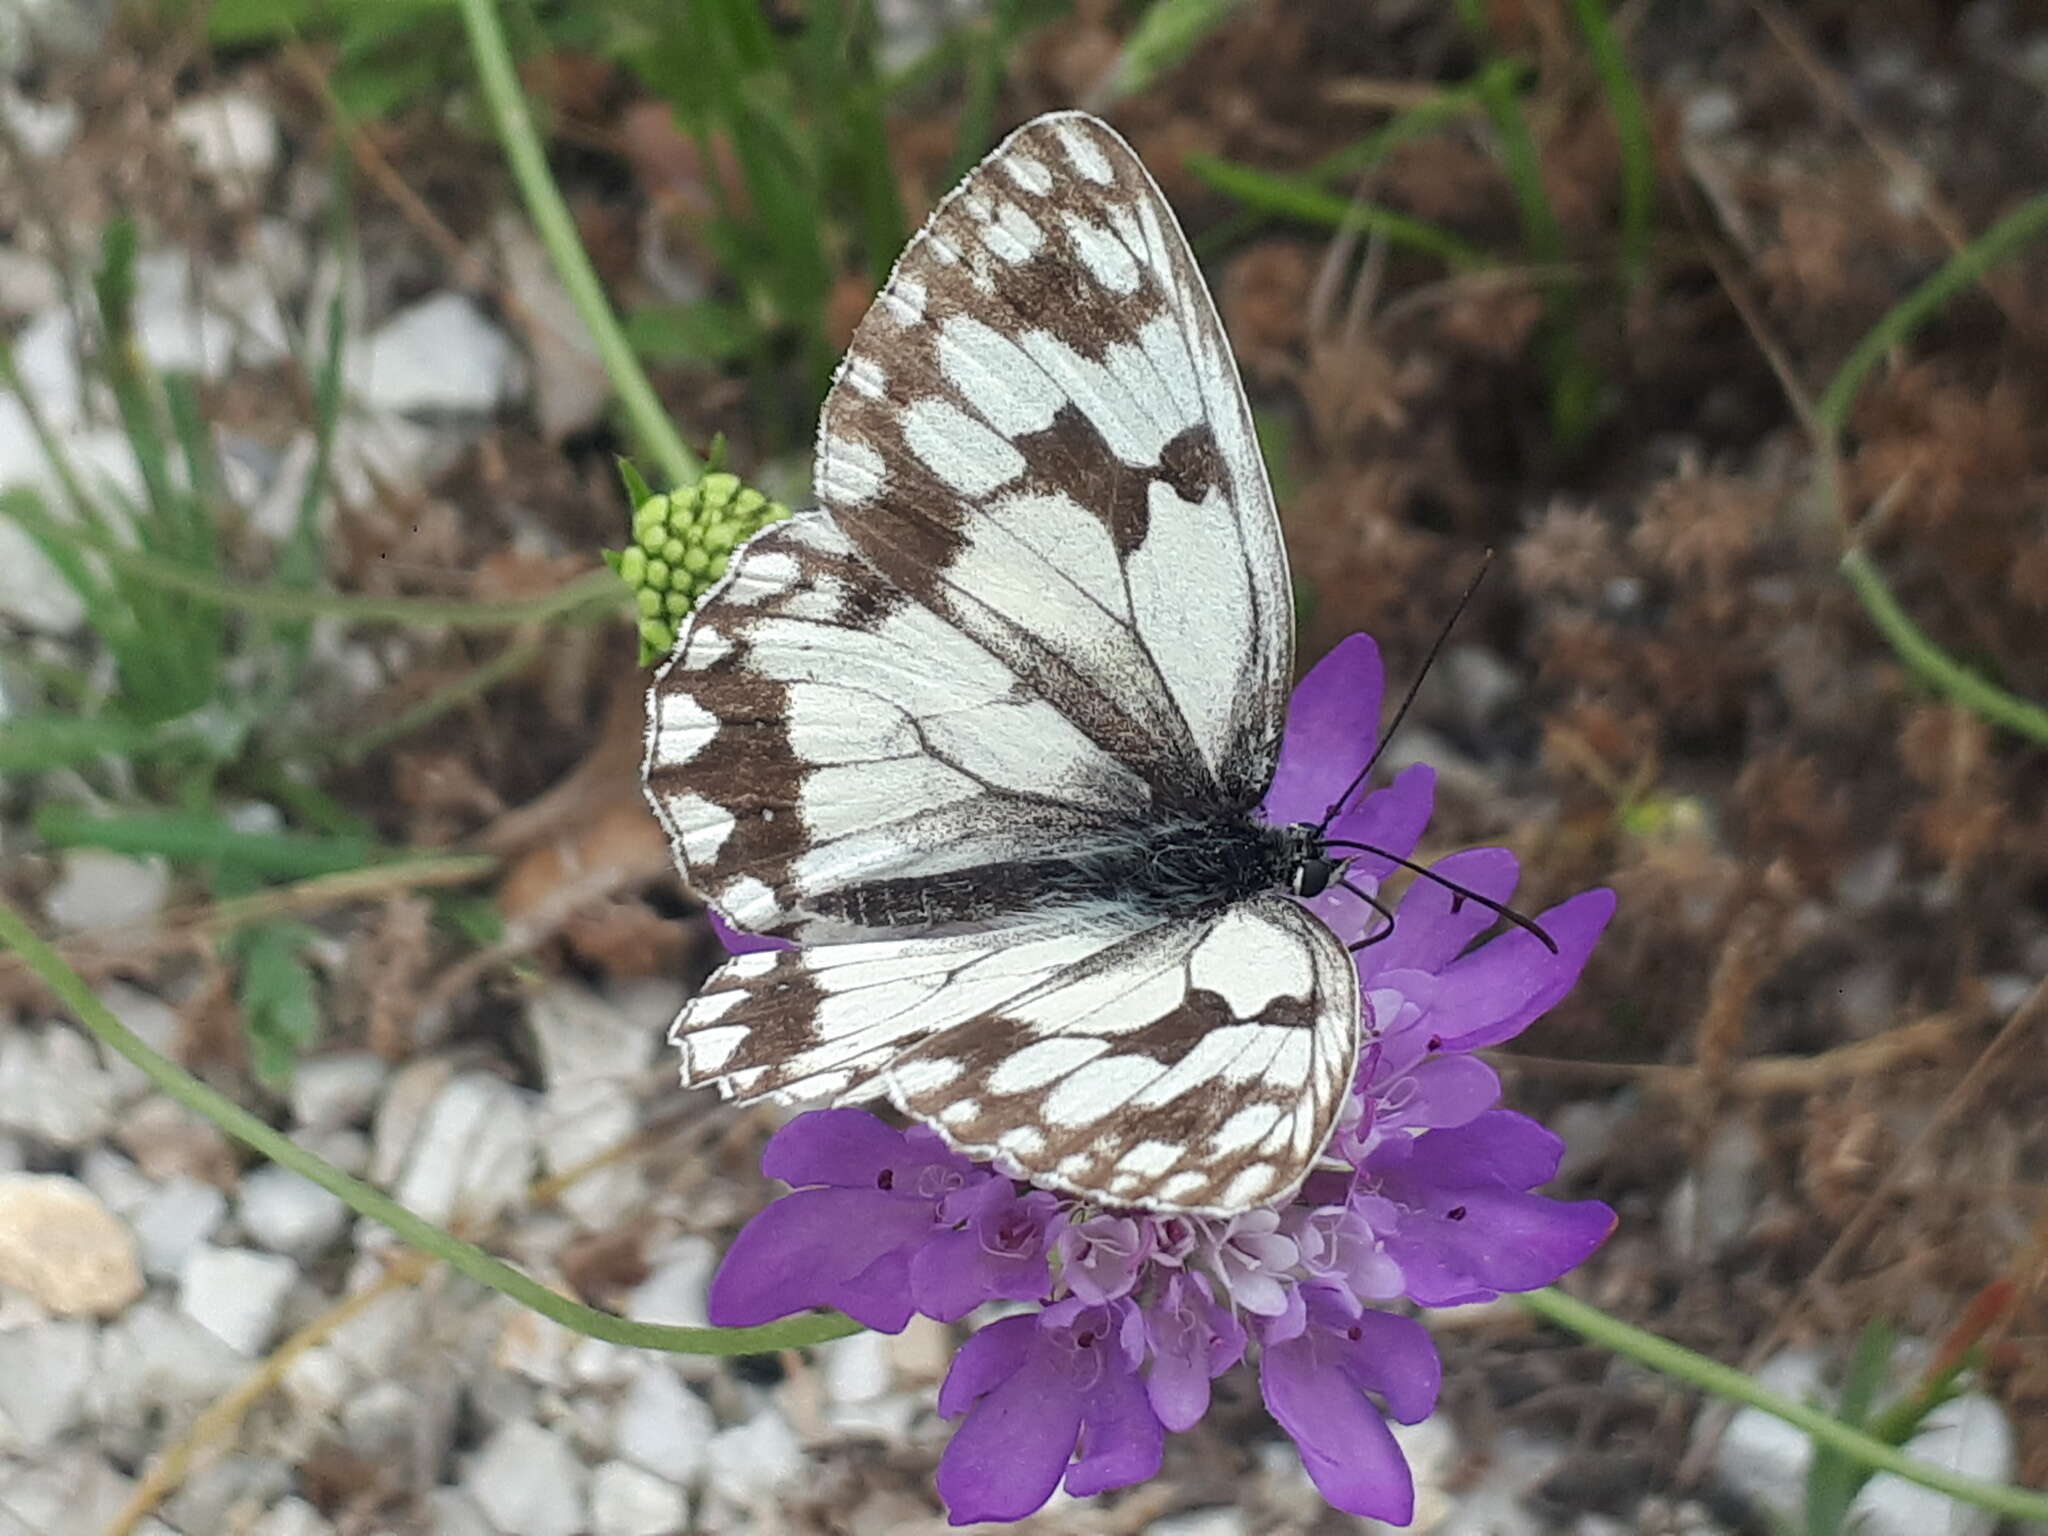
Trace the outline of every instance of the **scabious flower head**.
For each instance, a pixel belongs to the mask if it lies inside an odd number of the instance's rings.
[[[1133,1484],[1157,1473],[1165,1434],[1192,1428],[1209,1408],[1211,1382],[1255,1354],[1262,1398],[1329,1503],[1352,1514],[1404,1524],[1413,1514],[1413,1480],[1387,1421],[1419,1423],[1436,1405],[1441,1366],[1426,1328],[1389,1305],[1452,1306],[1546,1285],[1589,1256],[1615,1225],[1600,1202],[1560,1202],[1532,1192],[1555,1174],[1563,1145],[1535,1121],[1498,1106],[1500,1080],[1472,1051],[1513,1038],[1569,991],[1614,907],[1609,891],[1583,892],[1538,916],[1558,952],[1518,928],[1473,949],[1495,914],[1431,881],[1416,880],[1399,900],[1391,933],[1357,952],[1364,1038],[1352,1091],[1320,1168],[1290,1201],[1221,1219],[1112,1210],[1032,1188],[952,1152],[921,1126],[899,1131],[857,1109],[822,1110],[793,1119],[768,1144],[763,1170],[796,1186],[741,1231],[711,1287],[712,1321],[745,1325],[825,1305],[892,1332],[916,1312],[953,1322],[988,1300],[1036,1303],[969,1336],[939,1393],[939,1413],[960,1420],[936,1478],[953,1522],[1021,1519],[1062,1487],[1079,1496]],[[1358,635],[1338,646],[1296,689],[1265,820],[1318,823],[1372,748],[1382,680],[1374,643]],[[1430,817],[1434,775],[1419,765],[1336,816],[1328,835],[1408,856]],[[1516,860],[1504,849],[1455,853],[1433,867],[1448,880],[1503,904],[1516,886]],[[1354,894],[1333,888],[1306,902],[1347,943],[1379,932],[1387,921]],[[1395,864],[1369,855],[1351,861],[1345,877],[1374,895]],[[721,928],[731,948],[763,946]]]
[[[608,562],[632,592],[635,601],[642,666],[668,654],[675,644],[677,625],[724,574],[732,551],[768,524],[791,516],[789,508],[744,485],[736,475],[716,470],[671,493],[650,495],[637,506],[632,517],[632,541],[625,549],[605,554]]]

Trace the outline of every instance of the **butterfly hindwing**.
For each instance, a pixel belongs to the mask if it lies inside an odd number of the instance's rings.
[[[821,499],[860,552],[896,583],[991,649],[1018,678],[1152,783],[1160,808],[1250,808],[1270,781],[1291,670],[1292,598],[1277,516],[1231,352],[1193,257],[1170,208],[1127,143],[1086,114],[1058,113],[1020,128],[946,198],[905,253],[853,340],[821,416],[815,482]]]
[[[1009,672],[985,648],[867,568],[828,517],[809,512],[766,530],[736,555],[728,579],[688,621],[650,696],[645,783],[688,879],[739,928],[812,941],[988,925],[1028,897],[1017,866],[1090,843],[1145,812],[1146,784],[1068,723],[1049,701],[1022,694]]]
[[[1284,1197],[1300,1185],[1327,1141],[1355,1061],[1359,995],[1348,954],[1322,923],[1277,892],[1204,917],[1173,919],[1127,935],[1090,929],[875,941],[742,956],[725,965],[676,1022],[687,1082],[716,1082],[741,1097],[889,1099],[971,1155],[993,1160],[1036,1183],[1131,1207],[1198,1212],[1232,1211]]]

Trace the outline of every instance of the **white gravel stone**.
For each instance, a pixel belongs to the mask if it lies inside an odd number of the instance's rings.
[[[526,1015],[537,1045],[547,1089],[541,1113],[540,1140],[544,1165],[551,1174],[574,1167],[626,1139],[641,1120],[633,1086],[650,1065],[660,1041],[660,1030],[630,1018],[584,987],[557,982],[530,999]],[[579,1222],[596,1230],[620,1225],[646,1199],[645,1167],[634,1159],[599,1169],[563,1190],[559,1204]]]
[[[44,1536],[80,1536],[105,1530],[132,1492],[132,1483],[107,1462],[97,1449],[80,1445],[63,1447],[50,1456],[24,1464],[0,1465],[0,1530],[11,1536],[18,1532]]]
[[[1247,1517],[1238,1509],[1226,1507],[1213,1507],[1179,1513],[1150,1523],[1143,1528],[1143,1536],[1246,1536],[1250,1529]]]
[[[1716,1130],[1695,1170],[1688,1172],[1668,1197],[1664,1212],[1664,1238],[1678,1257],[1695,1263],[1713,1259],[1728,1251],[1748,1229],[1757,1203],[1762,1147],[1756,1132],[1746,1124],[1734,1121]]]
[[[403,1458],[409,1446],[416,1440],[422,1408],[414,1393],[399,1381],[373,1382],[351,1397],[341,1412],[342,1431],[349,1449],[360,1457],[376,1462]]]
[[[517,397],[523,385],[524,365],[508,337],[462,295],[444,291],[397,312],[366,339],[350,369],[355,392],[364,404],[382,411],[484,414]]]
[[[157,1185],[144,1175],[131,1159],[104,1145],[96,1145],[85,1151],[78,1164],[78,1177],[114,1214],[132,1227],[135,1216],[157,1192]]]
[[[636,1079],[654,1061],[665,1025],[631,1017],[587,989],[571,983],[556,982],[528,999],[526,1017],[538,1047],[544,1081],[550,1089],[572,1082]]]
[[[770,1406],[745,1423],[719,1432],[710,1443],[707,1474],[710,1490],[733,1503],[747,1508],[803,1477],[808,1463],[797,1435],[782,1414]]]
[[[57,1148],[72,1149],[86,1146],[106,1135],[112,1126],[117,1098],[117,1082],[105,1069],[93,1042],[64,1024],[39,1030],[23,1029],[0,1032],[0,1126]]]
[[[1549,1525],[1529,1509],[1524,1499],[1557,1467],[1567,1452],[1562,1445],[1509,1429],[1494,1439],[1483,1474],[1472,1484],[1459,1490],[1446,1516],[1433,1528],[1432,1536],[1547,1536]]]
[[[246,1528],[247,1536],[333,1536],[335,1528],[314,1506],[295,1495],[278,1502]]]
[[[317,1255],[330,1246],[345,1231],[350,1215],[348,1207],[337,1197],[290,1170],[274,1165],[265,1165],[246,1175],[237,1194],[237,1216],[246,1234],[263,1248],[304,1261]]]
[[[155,917],[164,904],[170,885],[169,869],[160,859],[135,859],[99,848],[72,848],[61,853],[58,880],[43,896],[43,911],[55,928],[68,933],[141,924]]]
[[[1716,1455],[1715,1468],[1722,1483],[1771,1516],[1793,1521],[1804,1504],[1804,1480],[1813,1449],[1805,1434],[1758,1410],[1745,1408],[1730,1423]],[[1997,1402],[1974,1392],[1955,1399],[1932,1412],[1906,1448],[1912,1455],[1978,1479],[2002,1483],[2013,1475],[2014,1433]],[[1887,1473],[1867,1482],[1851,1505],[1846,1526],[1866,1536],[1918,1536],[1933,1530],[1948,1536],[1989,1536],[1999,1523],[1993,1514],[1965,1506]],[[1794,1399],[1829,1398],[1819,1359],[1807,1350],[1781,1352],[1758,1372],[1759,1382]]]
[[[356,1382],[355,1373],[341,1353],[330,1346],[317,1345],[301,1352],[287,1365],[281,1384],[284,1393],[303,1416],[321,1419],[337,1414],[351,1398]]]
[[[826,1390],[834,1401],[842,1403],[867,1402],[884,1395],[894,1383],[886,1335],[865,1331],[846,1338],[827,1342],[819,1350]]]
[[[181,1026],[177,1011],[160,998],[125,983],[113,982],[96,989],[98,998],[122,1024],[160,1054],[174,1054]],[[141,1071],[124,1057],[102,1047],[103,1065],[113,1084],[117,1098],[126,1101],[144,1096],[153,1086]]]
[[[163,1300],[150,1297],[101,1330],[97,1366],[87,1387],[88,1411],[103,1438],[124,1438],[136,1452],[153,1451],[161,1446],[161,1420],[166,1416],[179,1417],[219,1396],[246,1375],[248,1361],[207,1330]]]
[[[695,1235],[684,1235],[673,1240],[650,1259],[650,1273],[631,1293],[624,1308],[628,1316],[637,1321],[685,1326],[706,1326],[708,1285],[718,1262],[718,1254],[708,1239]]]
[[[613,1427],[613,1444],[618,1454],[677,1485],[688,1487],[702,1472],[717,1429],[710,1407],[684,1384],[665,1361],[648,1361],[619,1404]]]
[[[61,1175],[9,1174],[0,1177],[0,1284],[25,1292],[48,1312],[61,1316],[106,1315],[119,1312],[140,1295],[144,1286],[133,1235],[83,1183]]]
[[[367,1121],[391,1074],[387,1063],[371,1051],[334,1053],[302,1059],[294,1073],[289,1096],[294,1122],[304,1130],[330,1130],[358,1126]]]
[[[214,1185],[182,1175],[161,1184],[130,1216],[145,1273],[153,1278],[169,1280],[177,1278],[192,1252],[210,1239],[226,1214],[227,1197]]]
[[[498,1077],[472,1072],[447,1083],[429,1105],[410,1144],[393,1194],[422,1217],[440,1224],[482,1227],[523,1202],[534,1171],[534,1134],[526,1096]]]
[[[623,1461],[609,1461],[596,1468],[591,1481],[590,1520],[594,1536],[666,1536],[683,1528],[687,1518],[687,1501],[682,1491],[666,1480]]]
[[[575,1536],[584,1529],[586,1469],[563,1439],[531,1422],[515,1421],[497,1431],[467,1467],[462,1485],[504,1536]]]
[[[63,153],[76,137],[82,114],[77,103],[63,100],[43,101],[7,89],[0,91],[0,114],[28,159],[49,159]],[[12,0],[18,8],[23,0]]]
[[[428,1528],[437,1536],[499,1536],[475,1501],[458,1488],[442,1487],[430,1491],[424,1500],[428,1513]]]
[[[214,184],[232,205],[250,201],[261,189],[261,181],[275,168],[281,152],[281,140],[276,120],[268,105],[252,91],[230,89],[186,101],[172,113],[169,125],[188,150],[196,173]]]
[[[1447,1416],[1434,1415],[1416,1425],[1388,1424],[1410,1467],[1415,1487],[1415,1510],[1412,1523],[1417,1530],[1434,1531],[1450,1516],[1458,1501],[1448,1487],[1455,1473],[1460,1470],[1461,1448],[1457,1432]],[[1369,1529],[1375,1522],[1364,1521]]]
[[[243,1355],[256,1355],[267,1346],[277,1329],[285,1299],[297,1277],[297,1266],[286,1258],[245,1249],[199,1247],[188,1258],[180,1274],[178,1304],[181,1311]]]
[[[85,1321],[54,1320],[0,1332],[0,1449],[12,1451],[48,1446],[78,1421],[83,1408],[86,1387],[97,1356],[97,1329]]]

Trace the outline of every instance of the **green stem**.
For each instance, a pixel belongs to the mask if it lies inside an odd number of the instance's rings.
[[[1571,8],[1584,35],[1612,117],[1621,160],[1621,264],[1628,287],[1639,288],[1647,275],[1647,262],[1655,173],[1653,145],[1645,107],[1607,10],[1608,0],[1571,0]]]
[[[1975,284],[1993,267],[2048,231],[2048,193],[2022,204],[1952,258],[1881,318],[1858,344],[1822,393],[1816,407],[1818,493],[1846,531],[1848,525],[1840,494],[1839,443],[1864,380],[1884,355],[1910,338],[1954,296]],[[1909,669],[1940,693],[1989,720],[2039,742],[2048,743],[2048,709],[2010,692],[1956,662],[1911,620],[1863,549],[1852,544],[1838,567],[1875,626]]]
[[[704,468],[673,427],[612,310],[551,173],[516,74],[514,64],[492,0],[460,0],[471,51],[498,136],[538,235],[592,339],[636,436],[661,467],[672,489],[700,478]]]
[[[1990,721],[2048,746],[2048,709],[2008,692],[1955,661],[1924,633],[1904,610],[1862,548],[1854,546],[1840,558],[1839,569],[1883,637],[1910,670],[1937,691]]]
[[[1893,1474],[1968,1504],[2020,1520],[2048,1521],[2048,1494],[1974,1479],[1914,1457],[1819,1410],[1769,1390],[1743,1372],[1626,1323],[1552,1288],[1517,1296],[1523,1306],[1553,1324],[1659,1372],[1716,1395],[1757,1408],[1805,1432],[1811,1438],[1868,1467]]]
[[[0,900],[0,941],[18,952],[25,963],[94,1035],[141,1070],[161,1091],[266,1157],[333,1193],[357,1213],[385,1225],[407,1242],[483,1285],[509,1297],[574,1332],[609,1342],[679,1353],[726,1355],[762,1353],[813,1345],[860,1331],[860,1325],[834,1314],[814,1314],[751,1328],[695,1328],[636,1322],[571,1301],[476,1246],[453,1237],[373,1187],[351,1177],[304,1149],[146,1045],[105,1008],[61,956],[36,936],[12,907]]]

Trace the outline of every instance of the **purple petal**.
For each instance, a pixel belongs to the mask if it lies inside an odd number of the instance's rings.
[[[1410,1096],[1400,1110],[1401,1124],[1413,1127],[1457,1127],[1472,1121],[1496,1103],[1501,1096],[1501,1080],[1490,1066],[1469,1055],[1447,1055],[1428,1058],[1417,1065],[1407,1078]]]
[[[1459,1126],[1430,1132],[1412,1142],[1407,1160],[1387,1181],[1402,1188],[1436,1187],[1458,1189],[1491,1186],[1521,1191],[1530,1189],[1555,1176],[1565,1145],[1554,1133],[1526,1116],[1506,1109],[1493,1109]]]
[[[1343,1512],[1405,1525],[1413,1515],[1413,1482],[1408,1466],[1383,1417],[1332,1358],[1323,1330],[1317,1329],[1294,1340],[1265,1347],[1260,1370],[1261,1393],[1270,1412],[1299,1447],[1306,1470],[1326,1501]]]
[[[1470,1050],[1497,1044],[1514,1037],[1570,991],[1615,908],[1613,891],[1598,889],[1581,893],[1536,918],[1561,951],[1552,956],[1534,935],[1517,928],[1445,968],[1434,1011],[1447,1050]]]
[[[935,1481],[953,1525],[983,1520],[1012,1521],[1039,1510],[1060,1483],[1081,1431],[1082,1399],[1035,1339],[1018,1368],[984,1394],[968,1413],[940,1459]],[[1033,1318],[1004,1319],[1035,1330]]]
[[[909,1282],[917,1311],[940,1322],[955,1322],[993,1295],[985,1252],[976,1233],[970,1229],[935,1231],[924,1241],[910,1261]]]
[[[907,1145],[904,1133],[861,1109],[835,1108],[802,1113],[777,1131],[764,1149],[761,1166],[763,1174],[797,1186],[875,1187],[880,1172],[905,1157]]]
[[[1415,1319],[1368,1308],[1353,1319],[1345,1333],[1350,1346],[1344,1356],[1344,1370],[1354,1384],[1383,1398],[1389,1415],[1403,1424],[1418,1424],[1433,1411],[1441,1384],[1441,1361],[1428,1330]]]
[[[1371,975],[1403,969],[1437,972],[1456,958],[1473,939],[1500,920],[1498,916],[1476,902],[1460,901],[1435,881],[1418,878],[1405,894],[1397,910],[1396,926],[1390,938],[1361,953]],[[1512,896],[1519,874],[1514,853],[1504,848],[1478,848],[1450,855],[1430,867],[1437,873],[1503,904]]]
[[[707,908],[707,914],[714,933],[729,955],[736,956],[757,952],[795,947],[789,940],[749,933],[735,928],[715,909]]]
[[[1021,1314],[993,1322],[971,1334],[956,1353],[937,1398],[937,1408],[941,1418],[956,1419],[980,1399],[1021,1369],[1036,1340],[1037,1320],[1034,1315]]]
[[[1403,857],[1410,855],[1432,816],[1436,771],[1427,764],[1413,764],[1385,787],[1368,795],[1334,819],[1327,833],[1332,838],[1369,844]],[[1375,878],[1382,878],[1395,867],[1390,860],[1370,855],[1359,855],[1352,869]]]
[[[708,1290],[709,1318],[718,1326],[751,1326],[819,1306],[837,1307],[879,1331],[900,1332],[911,1312],[907,1284],[893,1297],[877,1298],[849,1284],[891,1253],[917,1244],[931,1229],[929,1206],[878,1190],[806,1189],[773,1200],[742,1229],[727,1252]]]
[[[1455,1220],[1441,1208],[1407,1216],[1387,1243],[1388,1252],[1402,1267],[1410,1299],[1425,1306],[1457,1305],[1502,1293],[1527,1291],[1549,1284],[1588,1257],[1613,1230],[1617,1217],[1600,1201],[1560,1202],[1536,1195],[1496,1189],[1461,1192],[1451,1210],[1461,1213]]]
[[[1100,1383],[1084,1399],[1078,1458],[1064,1476],[1066,1491],[1078,1498],[1140,1482],[1157,1474],[1162,1463],[1164,1430],[1137,1375],[1127,1369],[1108,1371]]]
[[[1377,646],[1368,635],[1356,634],[1344,639],[1317,663],[1292,691],[1276,772],[1261,810],[1262,819],[1273,825],[1320,821],[1333,800],[1341,794],[1371,754],[1377,730],[1383,675]]]

